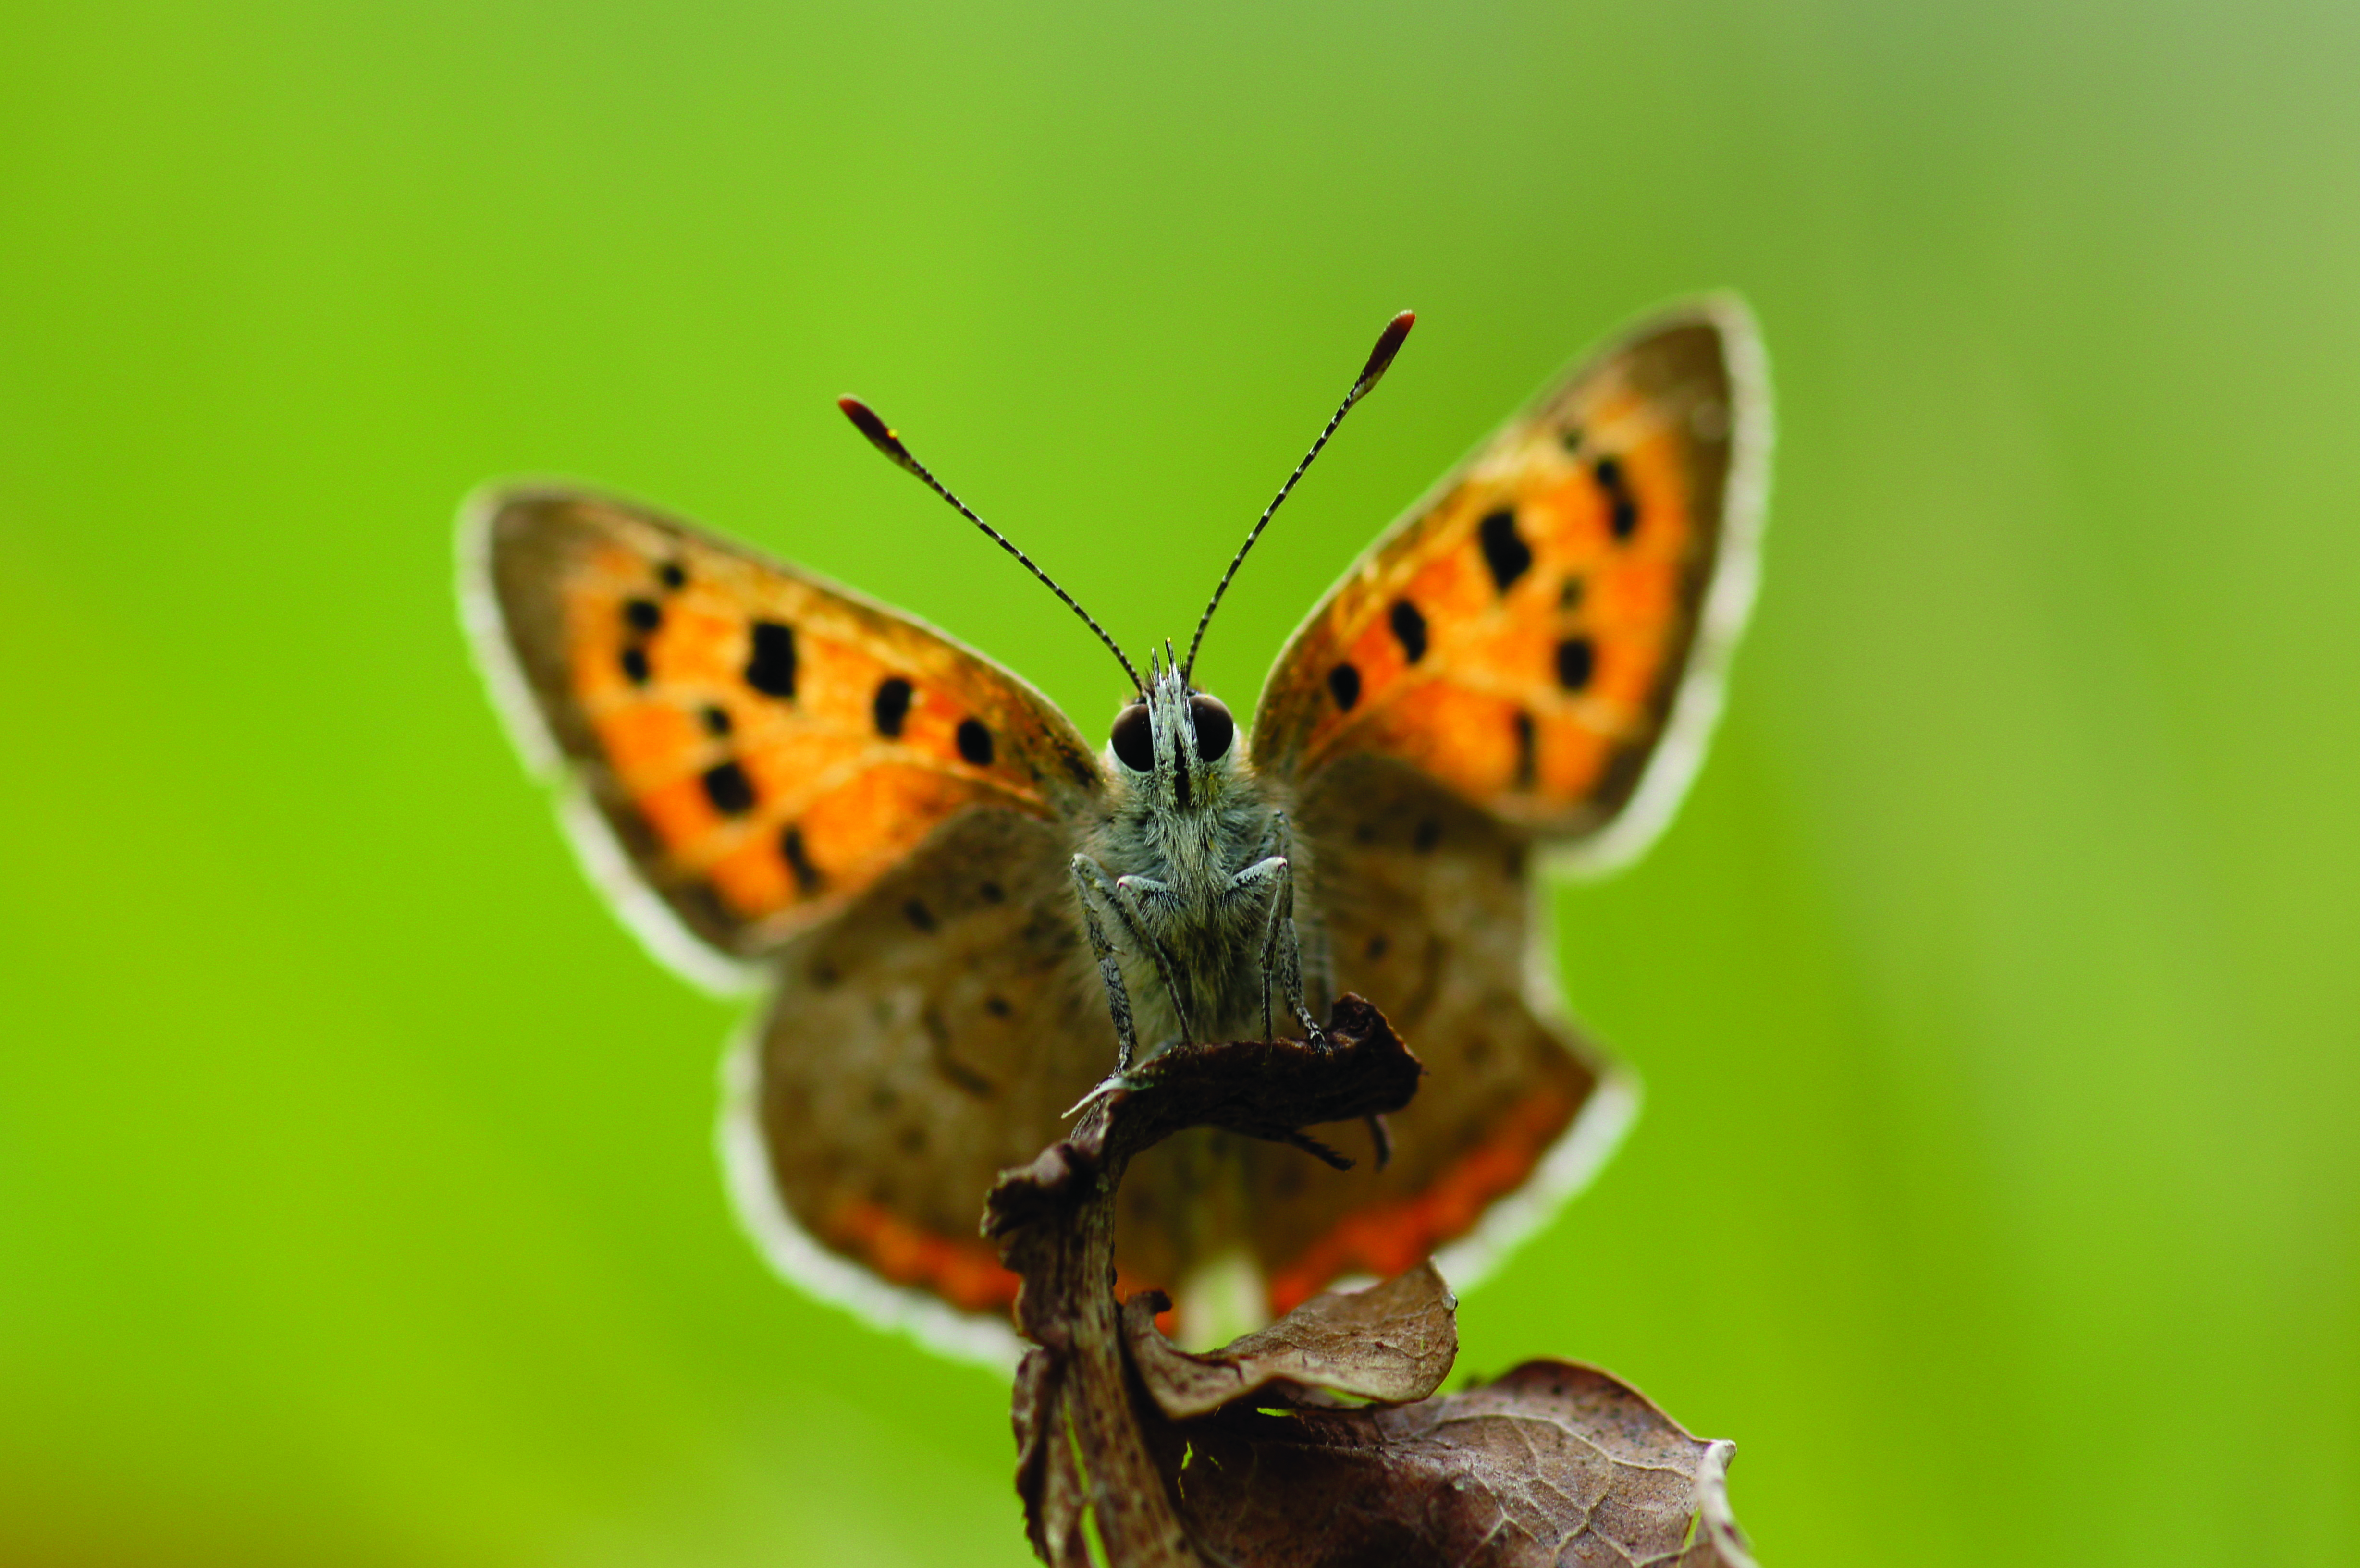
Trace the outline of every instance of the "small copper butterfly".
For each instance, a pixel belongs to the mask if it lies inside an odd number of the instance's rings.
[[[1336,1175],[1293,1149],[1198,1130],[1143,1156],[1122,1188],[1117,1258],[1124,1288],[1164,1286],[1203,1323],[1281,1312],[1343,1276],[1392,1274],[1432,1254],[1460,1284],[1589,1174],[1629,1117],[1634,1091],[1566,1020],[1535,862],[1603,869],[1640,851],[1677,805],[1719,713],[1724,668],[1754,599],[1771,430],[1766,370],[1750,315],[1716,297],[1650,319],[1561,376],[1379,538],[1286,642],[1248,726],[1189,679],[1207,623],[1241,560],[1351,407],[1378,384],[1412,325],[1392,321],[1350,391],[1229,564],[1185,654],[1134,662],[1059,588],[1123,666],[1125,687],[1103,751],[1021,678],[910,616],[634,502],[563,484],[494,485],[462,512],[462,606],[481,667],[521,749],[558,786],[563,818],[592,877],[659,958],[708,986],[768,986],[768,1007],[728,1061],[722,1140],[735,1193],[755,1236],[790,1276],[952,1350],[1005,1358],[1015,1280],[976,1229],[993,1177],[1055,1139],[1092,1085],[1174,1041],[1305,1035],[1345,989],[1374,1000],[1430,1067],[1425,1088],[1392,1126],[1393,1158]],[[1047,575],[938,483],[865,404],[844,399],[855,426],[1055,589]]]

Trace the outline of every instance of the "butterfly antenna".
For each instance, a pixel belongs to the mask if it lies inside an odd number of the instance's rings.
[[[1120,663],[1136,691],[1143,696],[1147,689],[1131,660],[1099,623],[1014,543],[986,522],[944,485],[908,450],[891,429],[860,399],[847,395],[837,399],[839,408],[873,446],[900,467],[916,476],[1040,580],[1083,621]]]
[[[1404,310],[1387,323],[1356,381],[1315,441],[1261,516],[1228,567],[1198,622],[1185,662],[1181,666],[1184,681],[1191,676],[1195,660],[1209,621],[1243,560],[1284,502],[1355,404],[1371,391],[1389,367],[1414,324],[1415,313]]]

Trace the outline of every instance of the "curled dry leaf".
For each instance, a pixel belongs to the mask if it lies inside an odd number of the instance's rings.
[[[1099,1126],[1105,1147],[1128,1157],[1186,1127],[1207,1126],[1301,1148],[1339,1170],[1353,1162],[1302,1132],[1308,1126],[1376,1116],[1407,1105],[1425,1070],[1374,1005],[1349,992],[1337,1000],[1326,1027],[1331,1047],[1324,1051],[1289,1040],[1180,1045],[1135,1069],[1100,1104],[1109,1115]],[[1069,1142],[1086,1142],[1087,1122]]]
[[[1312,1388],[1377,1402],[1400,1403],[1425,1399],[1440,1387],[1457,1356],[1456,1298],[1429,1261],[1369,1290],[1317,1295],[1269,1326],[1207,1354],[1184,1353],[1155,1327],[1154,1315],[1170,1303],[1160,1292],[1142,1292],[1125,1305],[1122,1321],[1125,1340],[1138,1376],[1164,1415],[1177,1421],[1206,1415],[1234,1400],[1275,1386],[1284,1392]]]
[[[1205,1560],[1274,1568],[1313,1568],[1381,1563],[1408,1565],[1649,1564],[1660,1568],[1753,1568],[1726,1502],[1725,1470],[1733,1445],[1695,1439],[1638,1393],[1594,1367],[1534,1361],[1480,1388],[1395,1408],[1270,1414],[1240,1406],[1181,1427],[1186,1445],[1179,1486],[1182,1520]]]

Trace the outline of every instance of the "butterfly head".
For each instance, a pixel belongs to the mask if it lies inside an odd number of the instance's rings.
[[[1182,811],[1208,809],[1219,802],[1240,774],[1235,720],[1227,706],[1211,694],[1192,691],[1182,670],[1152,655],[1146,689],[1119,713],[1112,727],[1109,748],[1119,777],[1159,808]]]

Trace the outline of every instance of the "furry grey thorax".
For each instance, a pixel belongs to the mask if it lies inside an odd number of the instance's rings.
[[[1191,691],[1180,670],[1153,662],[1144,699],[1124,709],[1106,754],[1110,786],[1104,813],[1083,835],[1076,863],[1077,890],[1103,972],[1111,949],[1123,983],[1109,986],[1119,1038],[1130,1018],[1148,1055],[1183,1039],[1199,1042],[1264,1037],[1290,1020],[1306,1023],[1292,916],[1294,869],[1282,803],[1246,757],[1246,736],[1218,700]]]

